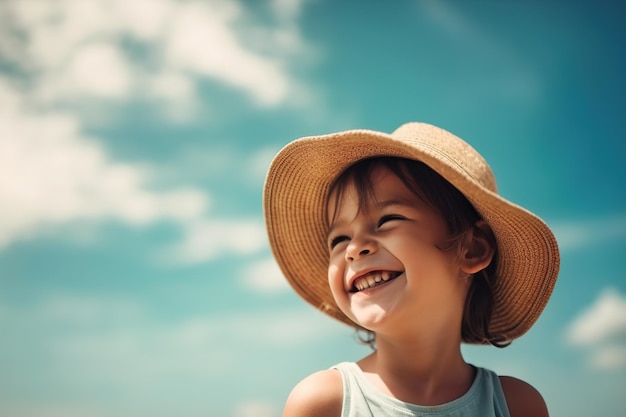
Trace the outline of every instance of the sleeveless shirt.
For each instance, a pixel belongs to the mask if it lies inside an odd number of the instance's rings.
[[[477,368],[476,376],[469,390],[462,396],[450,402],[434,406],[421,406],[401,401],[385,394],[377,389],[366,377],[358,365],[353,362],[343,362],[332,367],[340,371],[343,382],[343,396],[342,417],[380,417],[384,416],[395,417],[432,417],[436,416],[467,417],[475,416],[486,417],[510,417],[504,394],[498,376],[492,371],[482,368]]]

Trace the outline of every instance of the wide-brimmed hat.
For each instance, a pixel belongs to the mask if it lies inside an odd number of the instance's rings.
[[[359,327],[342,313],[335,303],[327,281],[327,272],[329,256],[326,241],[327,228],[326,205],[329,188],[340,173],[357,161],[374,156],[393,156],[421,161],[438,173],[464,194],[491,227],[496,237],[498,250],[493,314],[489,330],[493,334],[505,335],[510,341],[524,334],[536,321],[547,303],[556,281],[559,268],[559,253],[556,240],[550,229],[540,218],[523,208],[508,201],[497,194],[495,179],[490,167],[479,153],[463,140],[443,129],[424,123],[407,123],[390,134],[368,130],[351,130],[327,135],[301,138],[288,144],[275,156],[267,174],[264,191],[264,212],[271,248],[280,268],[295,291],[309,303],[325,313],[349,325]]]

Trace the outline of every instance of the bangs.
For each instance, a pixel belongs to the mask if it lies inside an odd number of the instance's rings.
[[[482,219],[468,199],[446,180],[422,162],[418,161],[395,157],[377,157],[361,160],[350,166],[339,175],[331,185],[327,197],[328,203],[333,199],[333,212],[328,212],[326,217],[330,225],[335,219],[340,202],[349,186],[354,186],[358,199],[358,213],[366,212],[372,203],[376,204],[376,197],[374,191],[373,173],[378,167],[384,167],[397,176],[414,195],[443,216],[448,228],[448,232],[453,235],[460,234],[477,221]]]

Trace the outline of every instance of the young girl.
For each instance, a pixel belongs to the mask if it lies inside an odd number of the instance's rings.
[[[461,355],[460,343],[492,344],[501,348],[526,332],[535,322],[548,301],[558,274],[559,256],[556,240],[542,219],[498,196],[492,170],[473,148],[449,132],[428,124],[408,123],[391,134],[364,130],[357,130],[295,140],[280,151],[269,169],[264,190],[264,208],[270,243],[277,262],[296,292],[321,311],[368,334],[374,352],[357,362],[345,362],[306,377],[292,391],[286,403],[283,416],[481,416],[548,416],[547,408],[540,394],[531,385],[512,377],[496,376],[492,371],[467,364]]]

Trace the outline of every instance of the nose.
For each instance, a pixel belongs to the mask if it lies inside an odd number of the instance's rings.
[[[355,239],[353,238],[350,242],[346,249],[345,257],[346,261],[351,262],[374,253],[377,249],[377,245],[375,241],[371,239]]]

